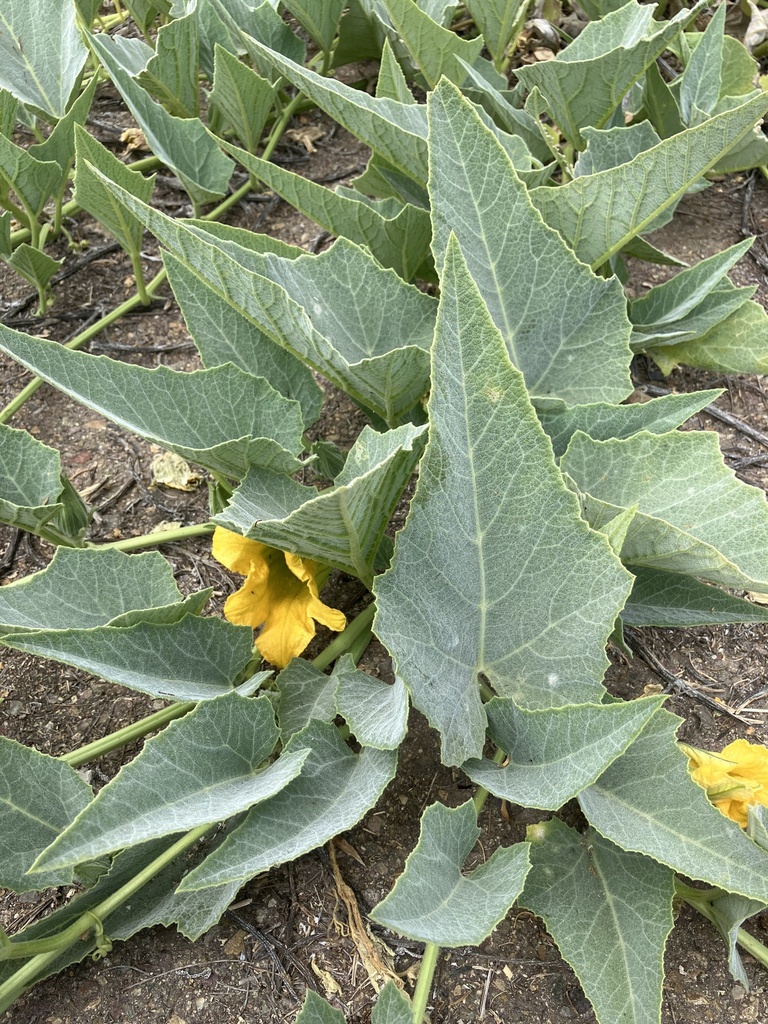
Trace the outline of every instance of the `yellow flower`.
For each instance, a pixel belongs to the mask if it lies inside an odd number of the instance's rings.
[[[258,650],[264,658],[279,668],[284,668],[291,659],[302,652],[316,633],[315,620],[335,631],[344,630],[347,618],[341,611],[328,607],[319,598],[319,582],[326,568],[317,562],[275,549],[222,528],[216,528],[211,551],[215,558],[233,571],[247,577],[243,587],[227,599],[224,609],[224,616],[233,623],[262,628],[257,641]]]
[[[768,807],[768,748],[759,744],[751,744],[743,739],[738,739],[727,746],[718,754],[701,750],[684,744],[679,744],[689,759],[689,769],[692,779],[706,790],[708,798],[724,814],[745,828],[748,821],[748,806],[758,804]]]

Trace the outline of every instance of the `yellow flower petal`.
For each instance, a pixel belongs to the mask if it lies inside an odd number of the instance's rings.
[[[710,801],[725,815],[746,828],[748,820],[748,806],[758,804],[768,806],[768,748],[740,739],[728,745],[718,754],[700,750],[684,744],[679,744],[689,758],[689,771],[693,780],[705,790]]]
[[[217,559],[235,571],[242,572],[247,557],[247,578],[242,588],[228,598],[224,608],[225,617],[233,623],[262,628],[257,641],[258,648],[263,657],[279,668],[284,668],[291,659],[303,651],[316,633],[315,620],[338,632],[346,627],[346,617],[342,612],[325,605],[319,598],[318,576],[323,572],[320,564],[218,529],[215,534],[223,534],[213,552]]]

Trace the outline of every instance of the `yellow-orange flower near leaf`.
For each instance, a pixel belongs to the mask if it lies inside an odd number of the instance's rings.
[[[223,613],[230,622],[262,628],[257,641],[258,650],[264,658],[279,668],[284,668],[292,658],[301,654],[316,633],[315,620],[335,631],[344,630],[347,620],[343,613],[324,604],[319,597],[320,580],[328,571],[320,563],[270,547],[222,528],[216,528],[211,551],[215,558],[230,569],[247,577],[243,587],[228,598]]]
[[[692,779],[706,790],[708,798],[723,814],[746,828],[748,821],[748,805],[758,805],[768,806],[768,748],[760,744],[751,744],[743,739],[738,739],[727,746],[718,754],[702,750],[683,744],[679,744],[689,759],[689,769]]]

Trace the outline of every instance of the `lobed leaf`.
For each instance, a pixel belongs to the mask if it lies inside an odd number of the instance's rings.
[[[364,746],[393,751],[400,745],[406,735],[408,714],[408,701],[406,689],[401,680],[396,679],[392,686],[356,668],[351,655],[344,655],[335,666],[333,676],[337,681],[336,706],[340,715],[345,719],[357,741]]]
[[[489,737],[507,756],[502,767],[489,760],[470,760],[461,767],[471,780],[497,796],[522,806],[556,810],[597,778],[626,749],[661,706],[663,699],[655,698],[603,705],[570,705],[565,708],[530,711],[517,707],[513,701],[495,698],[485,705],[489,723]]]
[[[213,85],[210,95],[210,113],[215,112],[242,142],[249,153],[256,152],[261,135],[277,94],[277,86],[264,79],[220,45],[216,43],[214,64]]]
[[[665,943],[674,923],[672,908],[674,885],[672,872],[644,856],[624,851],[590,829],[581,835],[555,818],[529,828],[531,867],[520,902],[542,918],[562,954],[575,971],[600,1021],[628,1024],[649,1024],[660,1019],[664,975],[663,958]]]
[[[137,82],[151,93],[175,116],[182,118],[196,118],[199,114],[198,61],[199,57],[197,12],[193,9],[190,13],[176,18],[161,26],[155,39],[155,50],[145,67],[136,77]]]
[[[467,75],[458,59],[462,58],[470,66],[478,63],[483,45],[483,38],[467,40],[439,24],[413,0],[382,0],[384,7],[397,34],[423,76],[429,89],[434,89],[443,75],[460,86]]]
[[[455,240],[449,241],[433,356],[430,434],[406,528],[398,535],[392,569],[373,583],[378,607],[375,632],[388,648],[416,704],[441,731],[444,763],[457,764],[482,755],[486,720],[478,690],[478,677],[486,677],[498,693],[528,707],[555,707],[577,702],[599,701],[603,691],[600,681],[607,665],[603,648],[628,591],[628,578],[604,540],[587,528],[555,465],[551,447],[536,418],[520,374],[509,361],[504,344],[469,273]]]
[[[488,860],[468,874],[462,874],[462,866],[480,834],[473,802],[469,801],[453,810],[435,802],[422,815],[419,842],[408,858],[404,869],[391,892],[370,913],[371,918],[386,927],[408,937],[445,946],[479,945],[503,918],[521,891],[529,868],[528,843],[497,849]]]

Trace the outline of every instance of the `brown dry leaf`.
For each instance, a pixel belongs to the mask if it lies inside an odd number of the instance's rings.
[[[768,605],[768,594],[753,592],[747,592],[746,597],[755,603],[762,605]]]
[[[310,125],[299,128],[286,131],[286,136],[292,140],[304,146],[307,152],[311,154],[317,152],[314,143],[325,137],[326,133],[325,129],[315,126]]]
[[[332,996],[341,995],[342,990],[341,987],[333,975],[329,972],[324,970],[312,959],[310,964],[312,971],[319,979],[327,996]]]
[[[120,140],[126,147],[126,153],[142,150],[150,151],[150,147],[143,132],[138,128],[127,128],[120,136]]]
[[[347,841],[340,837],[336,837],[334,841],[336,847],[338,851],[350,857],[359,863],[362,867],[366,866],[362,858],[355,848]]]
[[[154,458],[151,464],[151,486],[164,486],[187,492],[194,491],[202,481],[203,477],[194,471],[186,460],[174,452],[163,452]]]
[[[544,48],[536,48],[533,52],[533,56],[537,61],[542,62],[552,60],[556,58],[556,55],[550,49]]]
[[[246,935],[245,931],[238,929],[227,941],[223,947],[223,952],[228,956],[238,957],[243,953]]]

